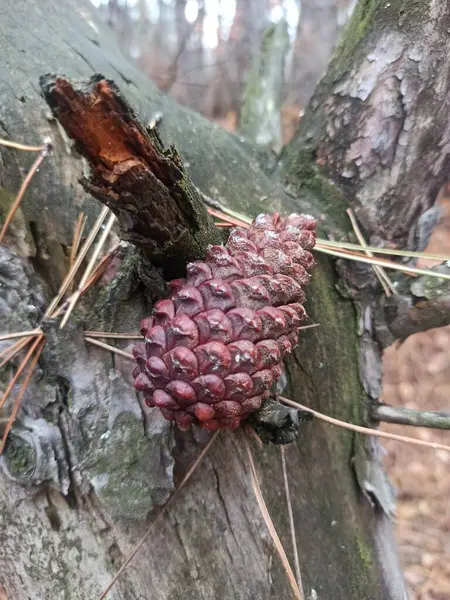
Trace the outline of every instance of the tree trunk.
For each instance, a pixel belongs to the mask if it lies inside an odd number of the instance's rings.
[[[160,133],[166,146],[174,142],[197,188],[231,208],[253,216],[262,211],[309,211],[322,218],[323,228],[338,234],[346,231],[345,208],[354,204],[370,234],[402,240],[421,210],[429,206],[434,184],[425,172],[427,165],[438,177],[447,163],[445,126],[426,136],[427,124],[445,116],[446,70],[442,65],[450,55],[439,29],[447,27],[449,9],[443,0],[400,3],[362,0],[339,52],[312,102],[297,136],[286,151],[276,176],[287,184],[287,190],[259,169],[256,150],[163,97],[118,51],[108,32],[99,24],[89,3],[79,0],[49,0],[44,6],[36,1],[6,0],[1,9],[0,137],[37,145],[50,135],[55,149],[34,179],[8,237],[9,246],[0,246],[1,316],[5,331],[33,329],[67,269],[66,253],[80,209],[93,219],[100,207],[77,183],[84,166],[39,94],[38,78],[49,71],[86,79],[98,71],[117,84],[145,124],[156,111],[164,113]],[[116,280],[105,289],[92,291],[70,326],[62,330],[53,322],[44,323],[48,344],[31,383],[1,462],[0,509],[0,579],[10,599],[97,598],[209,437],[201,431],[176,432],[154,411],[140,407],[132,387],[130,362],[84,343],[82,327],[109,327],[111,331],[135,331],[150,309],[131,257],[127,257]],[[291,591],[255,501],[241,433],[222,433],[170,511],[109,594],[109,598],[232,600],[291,598]],[[305,597],[320,599],[404,600],[405,592],[387,515],[391,507],[374,445],[368,446],[351,434],[314,421],[303,425],[297,442],[285,448]],[[284,394],[338,418],[360,423],[364,407],[376,394],[376,382],[368,387],[361,365],[354,307],[336,291],[337,278],[331,262],[319,258],[305,304],[312,321],[322,326],[304,332],[294,356],[286,362]],[[268,446],[254,452],[266,502],[288,554],[292,555],[279,448]],[[0,209],[4,214],[32,157],[0,146]],[[434,160],[423,154],[419,167],[419,149],[427,147]],[[367,134],[375,150],[363,145]],[[330,178],[315,163],[325,164]],[[420,101],[411,93],[423,89]],[[429,98],[430,88],[441,96]],[[2,386],[10,374],[3,373]]]

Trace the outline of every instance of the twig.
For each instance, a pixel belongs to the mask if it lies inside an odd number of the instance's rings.
[[[21,402],[38,361],[46,341],[41,335],[39,341],[40,345],[37,349],[36,353],[32,360],[23,382],[19,390],[16,398],[14,402],[12,411],[10,415],[4,431],[0,445],[0,457],[2,453],[8,436],[12,426],[16,418]]]
[[[100,340],[92,338],[85,336],[85,341],[92,344],[100,347],[130,359],[134,361],[134,356],[131,354],[115,347],[100,341]]]
[[[0,353],[0,359],[3,359],[0,365],[0,369],[8,362],[18,354],[22,348],[26,346],[33,338],[34,336],[27,337],[29,338],[20,339],[9,347],[4,350]]]
[[[102,338],[125,339],[137,339],[142,340],[143,338],[142,334],[128,333],[105,332],[103,331],[84,331],[85,335],[91,338],[96,338],[98,337]]]
[[[0,139],[0,145],[3,146],[16,149],[18,150],[34,152],[39,152],[45,149],[46,145],[36,146],[30,146],[7,140],[3,139]]]
[[[80,282],[77,291],[72,296],[63,318],[60,324],[60,328],[63,328],[67,322],[77,302],[82,294],[85,287],[94,269],[97,260],[105,244],[116,219],[115,215],[111,213],[107,223],[87,266],[84,274]]]
[[[33,353],[36,348],[42,340],[44,336],[41,333],[34,342],[30,349],[28,351],[25,357],[19,366],[17,371],[9,383],[0,401],[0,409],[3,407],[11,391],[20,375],[25,368],[29,359]]]
[[[297,547],[297,543],[295,525],[293,514],[291,498],[289,487],[288,475],[287,474],[286,461],[284,445],[280,445],[281,460],[282,464],[284,482],[286,499],[290,526],[293,550],[294,558],[294,564],[298,586],[303,596],[304,596],[298,552]]]
[[[403,425],[441,429],[450,429],[450,412],[428,411],[415,410],[406,408],[396,407],[384,404],[375,404],[372,408],[371,415],[374,420]]]
[[[150,534],[162,517],[172,506],[179,493],[191,477],[206,454],[209,450],[219,434],[220,430],[217,430],[212,436],[198,457],[188,471],[174,492],[165,505],[161,508],[159,513],[139,542],[128,556],[107,587],[102,593],[98,600],[103,600],[107,595],[123,572],[148,538]]]
[[[2,243],[7,230],[15,214],[19,207],[23,197],[32,179],[38,170],[45,158],[49,153],[51,149],[51,143],[47,142],[43,147],[38,156],[31,167],[24,180],[13,204],[9,211],[0,233],[0,243]]]
[[[450,452],[450,446],[432,442],[428,442],[414,438],[389,433],[375,429],[360,426],[348,423],[323,414],[310,408],[279,395],[279,400],[283,403],[294,408],[311,413],[318,419],[336,426],[357,432],[366,435],[395,440],[414,445],[418,445],[435,449],[441,449]]]
[[[282,544],[277,533],[264,500],[258,480],[253,458],[250,447],[246,438],[244,437],[244,443],[247,453],[249,461],[253,487],[258,504],[263,517],[281,561],[288,577],[290,585],[296,599],[299,600],[305,600],[297,584],[294,574],[290,565]]]
[[[56,307],[64,295],[68,288],[94,240],[104,221],[109,212],[107,207],[104,206],[92,229],[88,237],[84,243],[73,265],[70,269],[63,282],[58,293],[53,300],[47,309],[44,317],[49,317],[54,311]]]
[[[382,267],[377,265],[373,265],[373,269],[381,284],[385,292],[388,297],[392,294],[398,294],[394,286],[385,272]],[[373,253],[367,249],[367,244],[363,236],[353,212],[351,209],[347,209],[347,213],[349,217],[355,234],[362,247],[365,249],[366,253],[369,257],[373,257]]]
[[[35,329],[33,330],[17,332],[16,332],[0,335],[0,341],[10,340],[10,339],[26,337],[34,336],[39,334],[42,333],[40,329]]]

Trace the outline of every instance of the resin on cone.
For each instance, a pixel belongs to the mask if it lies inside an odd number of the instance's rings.
[[[260,407],[263,399],[269,396],[271,387],[280,376],[282,359],[296,346],[301,321],[305,318],[303,286],[307,283],[314,260],[310,252],[315,242],[315,220],[309,216],[293,214],[287,217],[262,214],[255,219],[248,230],[233,229],[225,246],[211,246],[204,261],[188,264],[186,279],[173,280],[169,285],[171,297],[155,304],[152,316],[141,321],[141,332],[145,339],[134,347],[134,355],[138,365],[133,372],[135,389],[143,392],[147,405],[159,408],[166,419],[176,422],[181,429],[187,429],[191,423],[197,423],[208,429],[237,428],[242,420]]]

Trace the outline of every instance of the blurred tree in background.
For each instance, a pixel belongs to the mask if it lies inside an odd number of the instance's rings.
[[[263,33],[270,24],[286,20],[290,43],[285,65],[282,116],[284,142],[291,137],[298,119],[327,63],[339,37],[339,33],[347,21],[355,5],[355,0],[92,0],[103,19],[115,32],[122,50],[166,93],[180,103],[219,123],[229,129],[234,129],[239,121],[243,92],[253,60],[259,53]]]

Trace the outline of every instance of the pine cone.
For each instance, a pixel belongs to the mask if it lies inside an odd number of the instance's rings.
[[[240,421],[259,408],[263,399],[269,396],[271,386],[280,377],[282,358],[296,346],[300,322],[306,315],[302,303],[305,297],[301,287],[310,280],[308,272],[315,262],[310,251],[315,243],[315,220],[309,216],[293,214],[285,218],[264,214],[257,217],[248,230],[235,229],[231,232],[226,246],[211,246],[204,261],[187,264],[187,278],[170,282],[171,297],[155,304],[152,316],[141,321],[141,332],[145,340],[136,344],[133,352],[138,365],[133,372],[135,389],[143,392],[147,405],[158,406],[166,420],[175,420],[180,429],[187,429],[193,421],[210,430],[239,427]]]

